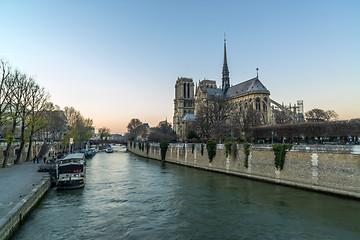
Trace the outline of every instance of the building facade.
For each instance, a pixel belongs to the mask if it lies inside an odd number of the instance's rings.
[[[276,124],[276,119],[273,113],[278,111],[287,116],[292,121],[300,121],[303,114],[303,102],[298,100],[299,106],[295,105],[287,107],[278,103],[270,98],[270,92],[259,79],[258,75],[255,77],[232,86],[230,84],[230,79],[229,70],[227,62],[226,39],[224,39],[224,57],[222,73],[222,85],[218,88],[215,80],[203,80],[199,82],[195,89],[194,95],[194,84],[192,78],[178,78],[175,85],[174,114],[173,124],[175,131],[182,140],[185,137],[189,129],[189,123],[194,121],[199,113],[200,108],[210,102],[207,100],[216,98],[223,103],[233,106],[230,110],[233,117],[244,118],[248,112],[257,116],[260,125]]]
[[[175,85],[174,113],[173,120],[173,127],[176,133],[181,136],[185,135],[186,131],[184,121],[187,121],[183,119],[194,120],[195,105],[194,86],[193,80],[190,78],[178,78]]]

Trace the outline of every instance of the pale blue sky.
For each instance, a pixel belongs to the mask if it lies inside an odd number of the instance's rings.
[[[216,80],[220,86],[223,57],[223,33],[227,35],[228,60],[231,84],[236,84],[255,76],[258,66],[260,79],[271,92],[271,97],[278,102],[293,103],[300,99],[304,100],[305,112],[316,107],[326,110],[333,109],[344,119],[360,117],[360,1],[305,0],[297,1],[264,0],[232,1],[141,1],[135,0],[113,1],[76,1],[64,0],[60,1],[0,0],[0,57],[8,61],[11,65],[36,78],[37,82],[48,90],[54,103],[62,107],[73,106],[85,116],[93,119],[95,127],[110,127],[113,133],[123,133],[129,120],[134,117],[153,126],[166,118],[171,121],[173,112],[174,85],[178,77],[190,77],[197,81],[204,78]]]

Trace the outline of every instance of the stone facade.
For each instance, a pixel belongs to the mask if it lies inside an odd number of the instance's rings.
[[[188,131],[189,122],[194,121],[200,108],[208,103],[210,98],[218,98],[226,104],[233,104],[231,115],[238,119],[245,118],[248,113],[254,114],[261,124],[271,124],[275,123],[274,110],[281,112],[293,121],[303,121],[303,103],[300,99],[297,105],[293,105],[288,107],[278,103],[270,98],[270,92],[262,83],[259,79],[258,75],[254,78],[247,80],[231,86],[229,72],[227,63],[226,46],[226,41],[224,41],[224,61],[222,73],[222,86],[218,88],[215,80],[205,80],[200,81],[194,92],[194,84],[192,78],[178,78],[175,85],[174,113],[173,122],[174,129],[180,139],[184,139]],[[251,107],[254,111],[248,111]],[[244,119],[239,120],[244,122]]]
[[[186,135],[186,129],[185,125],[186,119],[187,116],[194,115],[195,107],[194,84],[192,78],[178,78],[175,85],[175,89],[174,110],[173,123],[173,127],[176,133],[181,136]]]
[[[225,152],[224,145],[218,143],[216,156],[211,163],[209,161],[205,145],[203,155],[201,153],[201,144],[195,144],[194,152],[192,149],[192,144],[178,144],[170,144],[166,154],[165,161],[197,168],[202,169],[230,174],[253,179],[318,191],[357,198],[360,198],[360,146],[339,146],[295,145],[286,155],[284,167],[281,171],[276,169],[274,163],[274,154],[271,145],[251,145],[248,163],[248,168],[244,167],[244,162],[245,156],[243,146],[238,143],[236,153],[226,157]],[[139,150],[137,146],[135,148],[128,145],[128,150],[138,155],[154,159],[161,160],[161,156],[159,144],[150,144],[149,153]]]

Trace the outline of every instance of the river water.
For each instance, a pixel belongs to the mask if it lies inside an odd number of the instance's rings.
[[[86,185],[84,189],[78,190],[59,191],[51,188],[38,206],[28,217],[12,239],[172,239],[360,239],[360,201],[344,199],[333,196],[240,178],[147,159],[128,153],[99,153],[92,159],[88,160]]]

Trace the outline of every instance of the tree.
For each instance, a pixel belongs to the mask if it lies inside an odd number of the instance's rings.
[[[325,118],[324,116],[326,122],[333,120],[337,120],[338,118],[338,114],[333,110],[329,110],[325,111]]]
[[[171,142],[176,141],[176,135],[173,130],[170,124],[165,120],[166,121],[161,121],[156,128],[153,128],[148,136],[148,140],[152,142],[157,142],[166,141]]]
[[[99,128],[98,131],[99,135],[100,133],[100,138],[102,139],[106,138],[104,139],[107,140],[107,138],[111,136],[110,133],[110,129],[105,127],[101,128]]]
[[[129,133],[130,133],[137,128],[142,125],[144,124],[138,119],[132,118],[134,119],[131,119],[127,127]]]
[[[92,137],[94,129],[92,126],[93,122],[92,120],[88,118],[84,118],[79,111],[78,111],[73,107],[65,107],[64,109],[64,113],[66,117],[68,125],[68,130],[65,134],[63,139],[63,143],[66,147],[69,143],[71,138],[73,138],[75,146],[76,146],[80,147],[81,143],[88,140]]]
[[[48,120],[47,125],[43,130],[46,135],[45,138],[50,138],[50,135],[54,140],[58,139],[61,139],[63,135],[66,130],[66,126],[67,122],[66,120],[65,113],[64,112],[60,110],[59,106],[55,105],[56,106],[49,106],[48,109],[45,114],[47,119]],[[52,105],[54,104],[50,103],[48,103]]]
[[[29,142],[28,151],[26,157],[26,161],[30,160],[31,153],[33,140],[34,140],[34,136],[37,132],[46,127],[48,123],[46,115],[46,111],[53,105],[48,102],[50,97],[48,93],[46,93],[45,89],[40,87],[39,85],[35,85],[31,88],[30,95],[29,105],[28,126]]]
[[[232,132],[234,137],[237,138],[241,138],[245,140],[246,141],[250,136],[251,138],[251,133],[250,128],[254,127],[255,126],[261,125],[262,121],[263,121],[261,113],[253,108],[252,104],[250,104],[245,106],[244,108],[240,108],[239,107],[237,113],[232,116]]]
[[[14,82],[12,78],[11,71],[11,69],[5,61],[0,59],[0,87],[0,127],[3,125],[6,120],[7,114],[4,114],[7,112],[11,102],[8,101],[9,97],[11,93],[12,86]]]
[[[324,110],[316,108],[312,109],[305,113],[305,114],[307,121],[316,122],[321,122],[325,121],[325,116],[326,118],[325,112]]]
[[[202,139],[215,139],[222,140],[230,134],[231,134],[231,130],[230,123],[231,114],[235,108],[235,104],[224,100],[223,97],[217,96],[210,96],[204,100],[197,111],[196,120],[197,131]]]
[[[4,158],[3,167],[6,167],[7,163],[9,157],[12,144],[15,140],[15,135],[16,127],[19,122],[19,118],[20,114],[22,101],[25,95],[26,83],[26,75],[22,74],[17,70],[9,76],[12,79],[13,83],[11,86],[11,92],[8,97],[5,101],[11,103],[8,109],[8,119],[10,126],[10,130],[7,134],[6,138],[7,142],[7,146],[5,151]]]
[[[93,124],[93,120],[89,118],[85,118],[81,124],[79,132],[79,145],[81,142],[85,142],[87,141],[93,136],[94,130]]]
[[[315,108],[311,110],[305,113],[305,114],[307,121],[316,122],[321,122],[335,120],[338,118],[338,114],[333,110],[329,110],[325,111],[321,109]]]
[[[283,111],[275,109],[273,111],[273,116],[274,114],[276,124],[291,123],[293,121],[292,118]]]
[[[19,114],[19,118],[21,123],[20,130],[20,145],[16,158],[16,163],[20,163],[20,158],[25,146],[25,141],[27,140],[25,135],[25,131],[28,125],[29,108],[31,96],[30,95],[31,89],[37,84],[30,78],[26,78],[23,91],[24,91],[24,95],[21,101]]]
[[[131,119],[127,127],[129,134],[129,140],[134,140],[140,135],[145,135],[146,133],[146,129],[142,122],[138,119],[132,118],[134,119]]]

